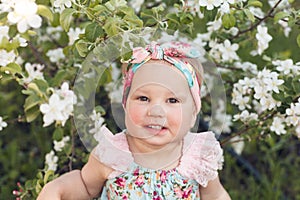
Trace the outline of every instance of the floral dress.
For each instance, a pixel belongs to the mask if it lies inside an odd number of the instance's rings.
[[[99,200],[114,199],[132,199],[155,200],[172,199],[170,200],[181,199],[200,199],[199,186],[207,187],[208,181],[215,179],[218,174],[217,170],[222,168],[223,156],[223,152],[219,143],[212,132],[193,133],[189,133],[184,137],[183,142],[182,153],[179,164],[176,168],[168,170],[156,170],[143,167],[136,164],[130,151],[128,145],[125,132],[123,132],[113,135],[106,127],[102,127],[101,131],[94,136],[99,143],[93,152],[93,154],[98,160],[115,170],[109,176],[106,182]]]

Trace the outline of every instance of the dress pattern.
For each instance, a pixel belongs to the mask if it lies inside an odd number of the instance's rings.
[[[95,135],[95,139],[99,142],[92,153],[99,161],[114,169],[114,171],[109,175],[101,194],[99,200],[132,200],[140,199],[145,200],[174,200],[178,199],[191,200],[200,200],[199,186],[206,187],[209,181],[215,179],[218,175],[218,170],[222,168],[223,158],[223,151],[215,137],[214,133],[210,132],[194,133],[189,132],[183,139],[182,154],[177,167],[169,170],[160,169],[156,170],[143,167],[135,163],[134,159],[129,149],[125,131],[114,135],[104,126]]]
[[[155,170],[144,168],[133,163],[129,171],[107,181],[100,198],[100,200],[112,199],[135,200],[139,199],[152,200],[164,200],[168,199],[173,200],[183,200],[200,199],[199,188],[199,184],[195,180],[184,177],[178,173],[176,168],[169,170]]]

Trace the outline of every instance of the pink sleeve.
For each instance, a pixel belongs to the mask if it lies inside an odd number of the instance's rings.
[[[99,161],[110,167],[116,170],[112,172],[108,178],[112,178],[128,170],[128,167],[132,164],[133,160],[133,159],[132,155],[129,149],[126,137],[124,133],[119,133],[114,135],[104,126],[102,126],[99,132],[94,135],[94,137],[98,143],[98,144],[95,148],[92,153]]]
[[[217,178],[218,174],[217,170],[222,169],[223,160],[223,151],[219,143],[212,132],[204,132],[202,133],[190,133],[185,137],[184,142],[183,154],[179,165],[178,170],[180,174],[189,178],[196,180],[201,186],[206,187],[209,181]]]

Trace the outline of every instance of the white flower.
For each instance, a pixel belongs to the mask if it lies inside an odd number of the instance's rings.
[[[18,39],[20,44],[20,47],[26,47],[28,44],[26,39],[22,37],[18,34],[18,35],[15,36],[15,39]]]
[[[269,43],[272,39],[272,36],[268,34],[268,32],[266,31],[268,31],[267,27],[262,27],[264,26],[260,25],[257,27],[257,31],[258,31],[256,35],[256,39],[258,40],[258,48],[257,50],[259,55],[261,55],[265,49],[267,49],[269,47]]]
[[[259,18],[263,18],[265,14],[264,13],[261,9],[262,8],[255,7],[251,7],[253,6],[249,7],[249,11],[255,16]]]
[[[54,0],[53,5],[55,8],[59,8],[59,11],[61,11],[65,9],[66,7],[69,8],[72,6],[72,0]]]
[[[295,130],[297,136],[300,140],[300,123],[299,123]]]
[[[75,44],[74,43],[78,38],[79,40],[79,35],[84,33],[84,29],[79,29],[81,28],[77,27],[74,29],[75,28],[70,28],[67,34],[69,37],[69,45]]]
[[[63,49],[61,48],[56,48],[58,49],[50,50],[45,54],[49,57],[49,58],[51,62],[55,63],[65,58],[65,56],[63,52]]]
[[[279,20],[278,23],[279,24],[283,27],[284,35],[287,37],[289,37],[289,35],[292,29],[291,28],[288,24],[288,22],[281,20]]]
[[[68,141],[70,141],[70,137],[68,136],[66,136],[61,139],[63,140],[58,141],[54,140],[53,144],[54,142],[54,149],[57,151],[62,151],[62,150]]]
[[[96,134],[95,133],[99,132],[105,120],[104,119],[99,112],[98,114],[94,109],[93,112],[91,116],[90,117],[94,123],[94,124],[93,128],[88,131],[92,134]]]
[[[254,98],[259,100],[260,99],[264,97],[266,97],[267,93],[268,92],[264,89],[265,88],[260,85],[258,85],[254,87],[255,95],[254,93]]]
[[[47,154],[46,153],[45,160],[45,164],[48,166],[47,171],[51,170],[56,171],[57,167],[58,158],[55,154],[53,150],[52,151]]]
[[[35,63],[35,64],[26,63],[25,66],[25,70],[27,71],[28,75],[28,77],[22,79],[26,83],[30,83],[32,80],[37,79],[44,79],[42,71],[44,69],[44,65],[39,64]]]
[[[49,103],[42,104],[40,107],[40,110],[44,115],[43,119],[44,123],[44,127],[49,125],[53,123],[55,121],[61,123],[63,127],[64,126],[69,117],[73,114],[74,104],[77,103],[77,99],[73,91],[69,90],[69,85],[65,82],[64,82],[59,90],[55,90],[54,92],[49,99]]]
[[[207,24],[207,29],[209,33],[211,33],[215,31],[218,31],[222,26],[222,21],[223,20],[219,19],[214,21],[209,21]]]
[[[2,66],[4,67],[10,63],[14,62],[16,58],[16,56],[13,50],[9,52],[5,51],[7,50],[1,49],[0,52],[0,67]]]
[[[129,0],[129,4],[133,9],[134,7],[135,12],[138,13],[140,11],[142,4],[143,6],[144,0],[131,0],[130,2]]]
[[[235,152],[239,155],[241,154],[244,148],[245,144],[244,139],[240,136],[236,136],[230,139],[231,145]]]
[[[277,135],[286,134],[286,130],[284,129],[285,127],[283,123],[285,121],[280,117],[275,117],[273,120],[272,124],[270,128],[270,130],[276,133]]]
[[[0,26],[0,44],[3,38],[7,38],[8,40],[9,36],[8,34],[9,30],[9,27],[7,26]]]
[[[266,88],[269,91],[274,91],[275,93],[279,93],[279,91],[278,86],[283,84],[284,82],[284,80],[279,79],[275,76],[272,78],[266,78],[263,80],[266,85],[265,89]]]
[[[234,117],[233,121],[241,120],[243,122],[247,122],[251,120],[256,120],[257,122],[258,118],[258,115],[255,113],[249,113],[249,111],[247,110],[243,110],[241,114],[238,114],[234,115]]]
[[[250,108],[249,102],[250,98],[248,96],[244,96],[240,95],[236,97],[235,100],[235,104],[239,106],[237,107],[241,110],[244,110],[246,108]]]
[[[240,68],[244,70],[245,71],[249,71],[253,74],[257,74],[258,73],[257,66],[257,65],[250,62],[242,62],[244,63],[239,62],[235,62],[235,66],[238,68]]]
[[[226,2],[225,2],[221,5],[220,9],[221,13],[230,13],[230,7],[228,3]]]
[[[271,95],[269,94],[265,95],[267,96],[261,98],[260,100],[261,110],[264,110],[262,111],[269,109],[267,110],[271,110],[276,107],[281,105],[281,102],[279,102],[273,99]]]
[[[9,12],[11,11],[13,6],[14,6],[15,2],[14,0],[1,0],[0,7],[0,11],[5,12]]]
[[[14,4],[13,11],[8,13],[7,17],[8,21],[13,24],[17,24],[17,28],[20,33],[23,33],[28,30],[29,27],[35,28],[39,28],[41,26],[42,20],[42,19],[37,13],[38,8],[36,3],[34,1],[28,0],[24,0],[22,1],[18,1],[18,2]]]
[[[237,44],[232,44],[232,46],[230,41],[226,39],[222,45],[220,45],[219,50],[221,53],[223,61],[227,61],[238,60],[239,58],[237,54],[236,53],[237,49],[238,51],[239,45]]]
[[[199,0],[199,5],[207,8],[207,10],[211,10],[215,8],[213,7],[219,7],[221,5],[222,1],[220,0]]]
[[[3,119],[0,115],[0,131],[4,130],[2,129],[6,127],[7,127],[7,123],[4,121],[3,120]]]
[[[278,67],[275,68],[280,72],[283,72],[284,75],[287,75],[291,73],[291,72],[294,68],[294,64],[292,59],[288,59],[286,60],[277,60],[272,62],[272,64],[273,64]]]
[[[60,95],[53,93],[49,99],[49,103],[47,104],[43,104],[40,106],[40,110],[44,115],[43,119],[44,123],[44,127],[48,126],[51,124],[55,121],[62,121],[64,120],[63,111],[64,105],[61,104],[61,101],[59,96]]]

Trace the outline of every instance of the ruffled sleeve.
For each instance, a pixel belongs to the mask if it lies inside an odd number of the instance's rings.
[[[209,181],[217,178],[218,174],[217,170],[222,169],[222,165],[224,160],[223,157],[223,151],[219,143],[212,132],[204,132],[202,133],[188,133],[184,139],[183,154],[180,163],[178,167],[178,172],[185,177],[193,179],[197,181],[201,186],[206,187]]]
[[[118,175],[128,170],[128,169],[133,162],[133,158],[128,146],[127,140],[125,134],[123,132],[113,135],[109,129],[108,129],[104,126],[102,126],[99,132],[97,132],[94,136],[94,137],[98,143],[98,144],[95,148],[92,153],[99,161],[110,167],[114,169],[114,171],[110,174],[108,178],[113,178]]]

